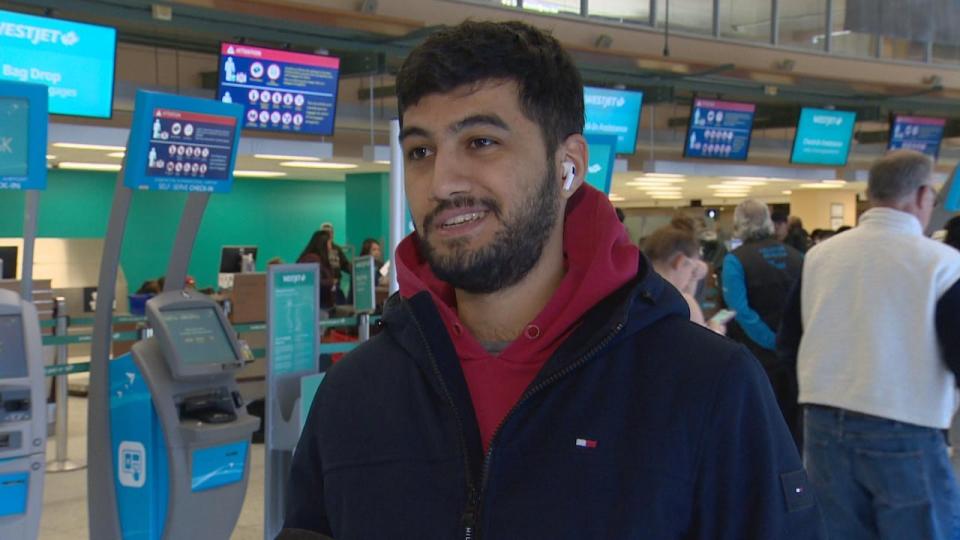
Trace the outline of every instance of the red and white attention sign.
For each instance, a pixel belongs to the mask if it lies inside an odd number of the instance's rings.
[[[237,120],[233,117],[207,114],[167,109],[155,109],[155,118],[178,120],[192,122],[224,125],[229,126],[235,126]]]
[[[221,43],[221,55],[225,55],[291,64],[303,65],[331,69],[339,69],[340,58],[271,49],[231,43]]]

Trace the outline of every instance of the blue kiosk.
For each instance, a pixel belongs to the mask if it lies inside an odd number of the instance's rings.
[[[210,194],[230,191],[243,113],[243,106],[207,100],[139,91],[124,166],[118,177],[102,261],[91,358],[89,399],[88,478],[90,538],[107,539],[167,540],[228,538],[235,525],[246,493],[251,437],[260,420],[248,414],[233,377],[244,363],[237,337],[219,306],[212,300],[183,286],[194,242]],[[180,191],[189,193],[167,270],[164,292],[147,302],[148,337],[134,346],[132,353],[109,360],[114,287],[126,219],[134,191]]]
[[[20,294],[0,290],[0,539],[33,539],[38,537],[43,498],[43,488],[45,468],[47,413],[43,354],[38,315],[32,301],[32,268],[34,241],[36,236],[39,190],[45,189],[47,180],[46,155],[48,111],[48,89],[42,85],[8,82],[0,82],[0,190],[25,190],[25,210]]]

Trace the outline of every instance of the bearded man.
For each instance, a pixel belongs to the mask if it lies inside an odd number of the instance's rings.
[[[469,22],[435,33],[409,55],[397,77],[406,192],[416,231],[399,245],[396,255],[400,291],[385,307],[383,331],[331,368],[318,391],[292,464],[285,526],[341,539],[378,538],[443,539],[820,538],[820,515],[797,453],[761,367],[743,347],[689,321],[688,307],[680,293],[656,274],[634,246],[606,196],[583,183],[588,164],[582,79],[558,40],[524,23]]]

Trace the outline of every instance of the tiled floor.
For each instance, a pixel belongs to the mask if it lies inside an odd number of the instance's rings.
[[[44,505],[40,528],[40,540],[85,540],[89,539],[87,513],[87,469],[46,475],[44,492]],[[230,540],[263,540],[264,445],[252,445],[251,466],[247,495],[235,530]],[[72,459],[85,462],[86,452],[86,428],[87,402],[85,398],[70,397],[68,455]],[[53,460],[55,446],[52,437],[48,444],[47,460]]]

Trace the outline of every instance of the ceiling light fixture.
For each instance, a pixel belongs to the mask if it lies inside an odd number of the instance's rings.
[[[52,144],[53,147],[70,149],[85,150],[108,151],[108,152],[125,151],[125,147],[121,146],[74,143],[57,142]]]
[[[283,162],[279,165],[285,167],[300,168],[321,169],[330,170],[344,170],[357,168],[359,165],[348,163],[325,162],[315,161],[289,161],[287,162]]]
[[[291,161],[319,161],[319,158],[311,156],[288,155],[270,154],[254,154],[253,158],[268,160]]]
[[[79,162],[59,162],[56,167],[60,169],[73,170],[105,171],[112,172],[116,172],[121,170],[121,165],[114,163],[101,163]]]
[[[107,153],[107,157],[116,158],[124,158],[125,156],[125,152],[113,152],[108,154]]]
[[[273,171],[249,170],[234,170],[234,177],[267,178],[283,177],[287,175],[287,172]]]

